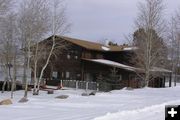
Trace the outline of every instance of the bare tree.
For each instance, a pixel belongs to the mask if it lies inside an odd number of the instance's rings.
[[[165,47],[165,44],[163,38],[164,28],[165,28],[163,17],[163,11],[164,7],[163,4],[163,0],[145,0],[145,2],[143,2],[139,3],[139,13],[137,19],[135,23],[137,27],[138,31],[136,33],[134,43],[138,48],[139,49],[135,50],[135,58],[133,58],[133,61],[137,67],[143,69],[144,73],[145,74],[139,74],[139,71],[137,71],[138,75],[142,77],[144,81],[145,86],[147,86],[149,85],[149,81],[153,78],[155,72],[152,72],[155,66],[156,67],[162,67],[163,65],[163,60],[166,53],[163,52]]]
[[[49,13],[48,2],[45,0],[26,0],[22,2],[21,5],[19,12],[20,15],[19,18],[20,39],[21,39],[22,46],[24,53],[24,72],[23,79],[25,86],[25,92],[24,97],[27,98],[28,83],[27,76],[27,71],[31,72],[30,60],[31,58],[31,46],[36,45],[35,43],[36,43],[46,35],[44,34],[47,34],[49,30],[49,22],[48,24],[49,18]]]
[[[0,28],[1,34],[0,40],[1,44],[1,47],[0,45],[1,53],[0,51],[1,57],[0,56],[1,62],[1,67],[4,73],[5,78],[4,81],[2,88],[2,92],[4,92],[6,84],[7,82],[7,89],[10,90],[10,80],[11,82],[11,98],[13,98],[13,94],[15,83],[15,77],[12,78],[11,75],[11,68],[13,65],[13,76],[16,76],[16,72],[14,72],[16,68],[16,66],[14,66],[14,62],[12,61],[16,61],[16,57],[15,59],[16,53],[14,52],[16,48],[16,46],[15,48],[17,42],[14,41],[18,40],[16,38],[16,20],[15,15],[11,8],[13,7],[13,0],[0,0],[0,24],[1,30]]]
[[[171,70],[173,71],[174,77],[174,86],[176,86],[177,76],[180,63],[180,16],[179,12],[176,12],[176,15],[172,17],[170,26],[169,30],[169,34],[168,37],[170,41],[169,42],[169,56],[171,63]]]
[[[0,16],[3,17],[1,16],[7,13],[7,10],[8,12],[11,7],[12,5],[12,0],[0,0]]]
[[[68,24],[67,19],[65,12],[65,8],[63,2],[64,1],[58,0],[53,0],[53,3],[51,7],[54,10],[50,11],[52,12],[52,16],[51,19],[52,17],[51,21],[52,20],[51,24],[52,28],[51,32],[52,36],[50,42],[51,40],[50,48],[45,51],[46,58],[43,60],[45,61],[41,68],[39,77],[37,85],[36,93],[39,94],[40,85],[41,83],[44,72],[50,62],[51,57],[52,57],[55,52],[56,48],[60,52],[61,49],[65,49],[66,45],[63,41],[61,43],[60,41],[56,42],[56,34],[61,35],[65,34],[69,30],[70,24]],[[38,52],[38,50],[36,50],[36,55]],[[40,48],[42,46],[36,46]]]
[[[1,29],[1,47],[0,45],[1,53],[0,51],[1,58],[1,62],[5,77],[4,83],[2,87],[2,92],[4,92],[5,86],[7,82],[7,87],[9,91],[10,87],[10,80],[11,82],[11,98],[13,98],[13,94],[16,78],[16,68],[17,50],[17,29],[16,18],[14,13],[10,13],[2,20]],[[11,71],[13,71],[13,76],[12,78]]]

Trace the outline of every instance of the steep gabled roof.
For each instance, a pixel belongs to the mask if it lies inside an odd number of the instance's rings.
[[[100,51],[104,51],[109,52],[107,51],[112,52],[116,52],[123,51],[123,50],[125,46],[121,45],[123,46],[106,46],[102,44],[88,41],[84,40],[77,39],[63,36],[57,36],[55,37],[60,38],[70,42],[77,45],[90,50]]]

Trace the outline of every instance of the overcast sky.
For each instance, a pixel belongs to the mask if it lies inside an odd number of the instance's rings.
[[[69,20],[72,24],[71,32],[67,36],[73,37],[76,38],[85,39],[91,41],[97,41],[105,38],[113,40],[118,42],[119,43],[124,43],[125,41],[124,35],[128,35],[134,31],[134,21],[136,17],[138,11],[137,7],[138,1],[143,1],[141,0],[66,0],[67,8],[67,15],[69,19]],[[180,5],[180,0],[164,0],[164,3],[166,7],[166,15],[164,16],[168,16],[170,17],[173,13]]]

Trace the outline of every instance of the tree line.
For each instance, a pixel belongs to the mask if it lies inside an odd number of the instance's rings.
[[[66,7],[63,0],[28,0],[18,1],[12,0],[0,0],[0,43],[1,41],[0,47],[1,51],[0,52],[0,62],[4,77],[4,82],[2,86],[2,94],[4,91],[7,84],[7,89],[11,89],[11,98],[13,98],[13,92],[15,89],[17,77],[17,73],[20,69],[20,65],[23,66],[22,71],[22,83],[25,89],[24,98],[27,98],[28,88],[28,74],[32,72],[34,73],[32,78],[34,86],[33,90],[33,94],[39,94],[40,84],[41,84],[44,72],[56,48],[57,44],[55,39],[55,35],[63,35],[69,31],[70,25],[67,19],[66,12]],[[51,45],[48,47],[44,45],[39,45],[40,40],[44,39],[48,36],[52,36],[50,42],[51,40]],[[61,49],[65,47],[63,43],[57,43],[62,47],[57,49]],[[40,69],[36,66],[41,63]]]
[[[175,84],[176,86],[177,76],[179,73],[180,75],[179,67],[180,69],[180,58],[179,60],[180,54],[180,20],[180,10],[177,10],[170,20],[167,20],[166,11],[165,13],[166,8],[163,0],[143,0],[145,1],[141,1],[138,5],[138,12],[137,17],[135,21],[135,26],[136,30],[131,36],[131,41],[132,45],[137,46],[137,50],[134,50],[134,55],[130,57],[132,57],[131,62],[137,67],[143,70],[143,75],[141,70],[137,70],[136,72],[138,76],[144,80],[144,82],[143,86],[149,86],[149,84],[154,78],[162,76],[164,68],[170,70],[174,76]]]

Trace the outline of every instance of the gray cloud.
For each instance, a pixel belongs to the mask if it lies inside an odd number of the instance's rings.
[[[133,32],[134,26],[134,21],[136,17],[137,11],[138,13],[137,6],[137,2],[141,0],[66,0],[67,6],[67,12],[70,22],[73,23],[71,33],[67,36],[94,41],[104,38],[112,39],[118,42],[118,43],[122,43],[125,42],[124,34],[125,35],[126,35]],[[165,0],[166,10],[166,15],[169,16],[178,8],[178,3],[180,6],[180,1],[176,0]]]

